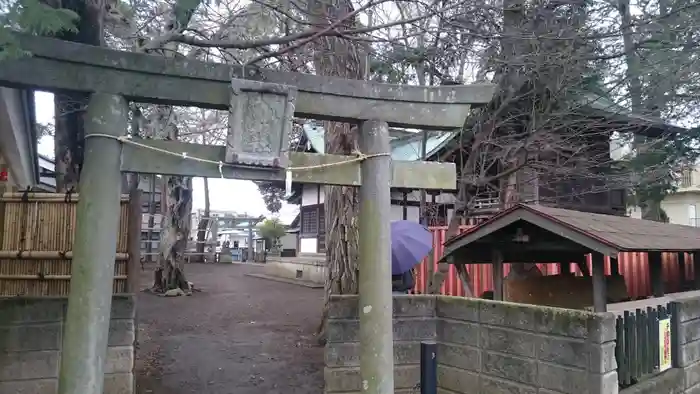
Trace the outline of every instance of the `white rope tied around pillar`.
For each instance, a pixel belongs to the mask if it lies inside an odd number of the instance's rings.
[[[236,165],[220,161],[210,160],[188,155],[188,152],[173,152],[160,148],[141,143],[130,138],[130,136],[116,136],[108,134],[95,133],[85,135],[85,138],[98,137],[116,140],[124,144],[128,144],[153,151],[178,157],[188,160],[215,165],[218,167],[220,177],[224,179],[223,170],[224,166],[234,168]],[[377,157],[390,156],[389,152],[383,153],[365,154],[357,150],[353,150],[355,157],[337,162],[306,166],[290,167],[285,168],[285,191],[288,196],[291,194],[292,176],[292,172],[299,172],[321,170],[332,167],[351,164],[364,161],[368,159]]]

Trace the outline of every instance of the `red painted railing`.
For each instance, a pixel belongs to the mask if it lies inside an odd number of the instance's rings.
[[[648,267],[648,257],[646,253],[629,252],[620,254],[618,258],[620,274],[624,276],[628,293],[631,298],[645,297],[651,295]],[[677,253],[662,253],[662,262],[666,293],[681,291],[681,278]],[[474,295],[479,296],[485,291],[493,289],[492,272],[491,264],[472,264],[466,266],[471,278]],[[464,296],[465,294],[463,286],[453,266],[450,266],[448,275],[445,279],[441,289],[441,295]],[[430,227],[433,237],[433,244],[435,249],[433,265],[437,271],[437,262],[443,254],[443,247],[447,227]],[[417,268],[415,292],[425,294],[428,281],[427,275],[428,261],[427,257]],[[552,263],[542,263],[537,265],[544,275],[559,274],[559,265]],[[686,279],[694,278],[692,255],[685,255]],[[606,274],[610,274],[610,261],[606,256]],[[572,270],[580,275],[577,265],[572,263]],[[510,268],[508,264],[504,267],[505,274],[508,274]],[[471,226],[461,226],[460,231],[465,231]],[[588,259],[589,271],[591,262],[589,255]]]

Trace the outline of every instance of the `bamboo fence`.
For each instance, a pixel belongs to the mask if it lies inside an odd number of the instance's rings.
[[[74,239],[76,227],[76,213],[78,194],[67,195],[48,193],[4,193],[0,199],[0,279],[0,297],[26,296],[41,297],[67,296],[69,292]],[[113,294],[127,293],[130,267],[128,233],[130,209],[128,196],[122,196],[114,273]]]

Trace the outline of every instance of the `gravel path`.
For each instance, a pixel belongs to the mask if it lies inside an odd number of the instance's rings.
[[[313,333],[319,321],[323,294],[322,290],[309,288],[245,276],[246,272],[259,272],[259,266],[208,264],[188,264],[185,275],[202,291],[190,297],[166,298],[143,293],[138,296],[138,312],[139,325],[136,367],[136,394],[318,394],[323,392],[323,348],[317,345]],[[152,275],[148,267],[141,279],[145,288],[150,283]]]

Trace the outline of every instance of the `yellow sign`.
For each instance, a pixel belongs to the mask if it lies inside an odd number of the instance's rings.
[[[671,358],[671,327],[670,320],[671,319],[667,318],[659,321],[659,337],[660,341],[659,346],[659,371],[661,372],[671,368],[672,361]]]

